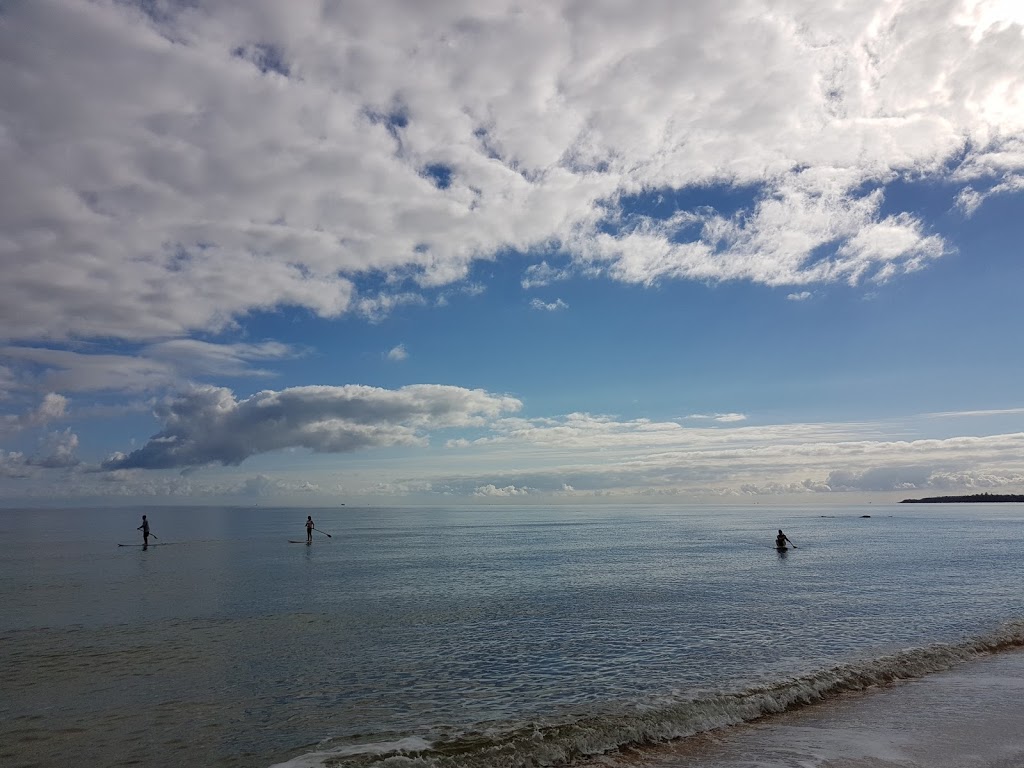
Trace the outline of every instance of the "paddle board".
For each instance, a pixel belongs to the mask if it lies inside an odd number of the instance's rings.
[[[138,548],[146,547],[166,546],[173,542],[167,542],[165,543],[152,543],[147,545],[145,544],[128,544],[118,543],[117,546],[120,547],[140,547]]]
[[[301,540],[289,540],[289,544],[290,543],[311,544],[312,542]]]

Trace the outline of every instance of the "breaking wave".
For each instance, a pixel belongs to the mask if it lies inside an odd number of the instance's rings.
[[[954,644],[938,644],[824,669],[801,677],[739,691],[642,707],[612,715],[597,715],[561,722],[522,724],[516,727],[486,729],[433,740],[418,737],[368,744],[350,744],[305,754],[273,768],[522,768],[569,766],[615,751],[664,743],[807,706],[845,694],[944,671],[968,660],[1024,646],[1024,621],[1008,623],[996,631]]]

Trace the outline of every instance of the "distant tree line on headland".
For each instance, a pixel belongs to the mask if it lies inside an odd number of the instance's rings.
[[[946,503],[969,502],[1024,502],[1024,494],[997,494],[984,493],[971,495],[930,497],[917,499],[904,499],[899,503]]]

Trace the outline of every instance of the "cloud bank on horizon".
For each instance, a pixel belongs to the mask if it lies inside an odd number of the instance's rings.
[[[0,12],[0,233],[0,437],[15,449],[0,451],[6,493],[35,497],[41,472],[64,471],[75,494],[206,495],[341,492],[519,498],[535,493],[722,494],[1020,485],[1024,470],[1011,456],[1020,434],[915,436],[861,435],[861,425],[825,419],[798,440],[786,436],[800,424],[751,424],[735,403],[648,420],[611,416],[585,402],[550,416],[508,416],[532,403],[439,360],[429,379],[381,387],[363,383],[361,370],[296,372],[298,363],[331,356],[326,340],[302,346],[275,338],[290,314],[382,326],[407,309],[444,313],[452,296],[486,294],[488,269],[516,265],[521,305],[545,322],[573,316],[585,302],[552,293],[590,284],[653,292],[675,283],[777,287],[789,311],[816,305],[829,285],[869,290],[918,277],[957,252],[957,243],[896,191],[912,183],[945,189],[956,215],[969,220],[993,201],[1024,195],[1024,6],[1011,0],[712,2],[585,3],[567,1],[470,3],[39,0],[6,4]],[[231,467],[274,452],[350,455],[420,447],[430,456],[427,474],[389,455],[362,480],[316,484],[291,465],[288,478],[226,474],[203,485],[194,473],[152,480],[152,471]],[[136,446],[137,425],[117,450],[79,460],[103,418],[150,411],[158,424]],[[371,356],[413,376],[424,347],[404,329]],[[284,376],[289,383],[236,396],[239,380]],[[448,451],[467,471],[458,473],[436,456]]]

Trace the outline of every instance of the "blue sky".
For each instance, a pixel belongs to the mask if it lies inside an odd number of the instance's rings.
[[[690,503],[846,503],[954,493],[1024,492],[1024,368],[1019,351],[1024,194],[1024,8],[998,0],[745,3],[453,3],[99,2],[6,3],[0,13],[0,170],[7,182],[0,194],[0,504],[213,503],[221,504]]]

